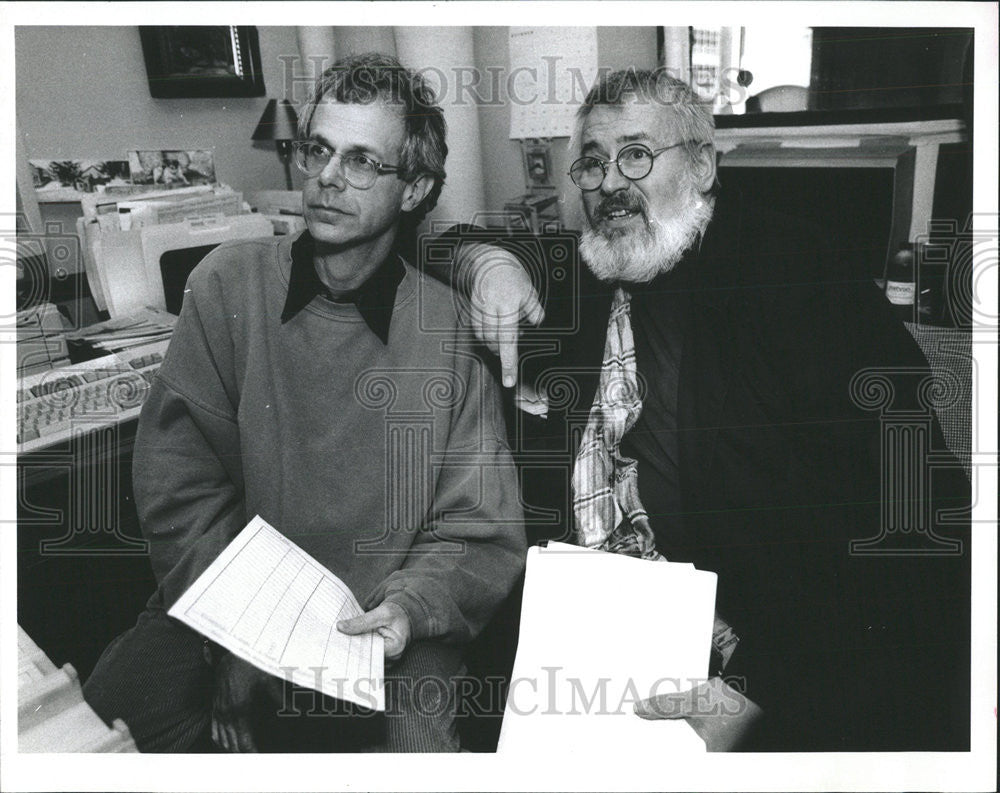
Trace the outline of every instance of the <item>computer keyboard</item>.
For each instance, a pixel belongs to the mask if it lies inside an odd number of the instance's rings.
[[[117,424],[137,416],[146,397],[153,377],[162,362],[169,341],[163,340],[77,364],[72,364],[21,378],[18,387],[18,453],[25,454],[64,442],[74,435]]]

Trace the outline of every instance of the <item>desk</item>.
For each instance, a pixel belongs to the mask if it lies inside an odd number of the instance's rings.
[[[18,502],[18,623],[44,648],[57,666],[70,662],[85,680],[108,642],[133,624],[156,585],[140,534],[131,485],[132,450],[137,422],[133,420],[72,440],[34,454],[19,456],[17,466]]]
[[[75,670],[68,664],[59,670],[20,626],[18,632],[18,743],[20,752],[136,752],[136,747],[124,722],[116,719],[112,729],[108,728],[84,701]]]
[[[31,378],[19,381],[19,432],[26,406],[48,401],[70,412],[66,431],[24,442],[17,460],[18,512],[18,621],[60,665],[70,662],[85,680],[107,643],[132,625],[155,588],[145,541],[141,538],[131,483],[132,454],[140,404],[159,364],[144,357],[152,349],[162,356],[166,341],[129,349],[118,362],[125,375],[84,381],[70,388],[30,392]],[[43,385],[57,385],[61,377],[78,379],[99,373],[85,364],[70,365],[41,376]],[[107,388],[109,399],[105,405],[72,389]]]

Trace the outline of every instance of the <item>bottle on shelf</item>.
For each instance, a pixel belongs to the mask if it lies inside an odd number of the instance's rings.
[[[913,244],[904,241],[889,262],[886,273],[885,292],[887,298],[894,307],[894,311],[901,321],[914,323],[915,317],[916,289]]]
[[[949,298],[949,273],[955,262],[964,258],[957,250],[957,246],[927,242],[915,244],[915,278],[916,282],[915,307],[916,321],[921,325],[953,328],[957,326]]]

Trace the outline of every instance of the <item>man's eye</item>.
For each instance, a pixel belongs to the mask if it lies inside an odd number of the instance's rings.
[[[350,155],[346,155],[343,159],[345,165],[350,167],[361,168],[367,168],[374,164],[368,157],[358,154],[352,154]]]
[[[641,148],[633,148],[629,149],[626,149],[619,155],[622,160],[627,161],[636,162],[644,160],[648,157],[647,151]]]
[[[321,157],[330,154],[324,145],[316,143],[309,143],[306,148],[307,155],[311,157]]]

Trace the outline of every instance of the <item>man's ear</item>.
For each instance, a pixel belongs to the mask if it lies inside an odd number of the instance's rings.
[[[701,143],[693,160],[691,172],[694,184],[701,193],[707,193],[715,183],[716,177],[716,153],[713,145],[709,143]]]
[[[407,183],[403,194],[401,208],[402,212],[410,212],[417,208],[430,192],[434,184],[434,177],[429,174],[421,174],[413,180]]]

